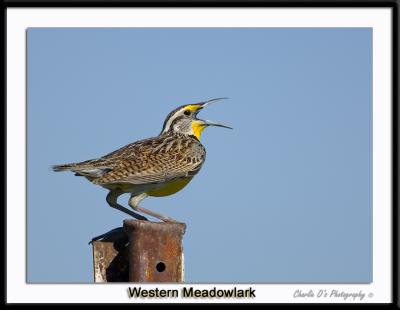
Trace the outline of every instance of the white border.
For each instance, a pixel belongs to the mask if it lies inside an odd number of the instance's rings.
[[[128,285],[122,284],[98,285],[87,284],[55,285],[25,284],[25,260],[26,228],[21,223],[25,210],[26,193],[20,190],[25,181],[25,112],[25,31],[27,27],[373,27],[373,214],[373,283],[365,285],[332,285],[282,284],[216,285],[218,288],[247,288],[251,286],[257,290],[257,299],[140,299],[141,302],[241,302],[358,302],[350,298],[345,301],[341,298],[293,298],[296,288],[308,293],[310,289],[316,293],[321,289],[354,292],[363,291],[367,296],[360,302],[391,303],[391,135],[391,20],[392,16],[390,8],[373,8],[285,9],[272,8],[176,9],[145,9],[141,8],[105,9],[41,9],[13,8],[7,10],[7,184],[7,302],[101,302],[135,302],[135,299],[129,299],[127,292]],[[149,284],[145,287],[174,288],[180,289],[182,285],[166,284],[160,285]],[[211,288],[215,285],[188,285],[198,288]],[[370,292],[374,297],[367,297]]]

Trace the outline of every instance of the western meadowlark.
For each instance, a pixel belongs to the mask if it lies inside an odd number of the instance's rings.
[[[128,214],[139,220],[147,220],[147,218],[118,204],[117,200],[119,196],[125,193],[131,194],[128,204],[132,209],[157,218],[165,222],[176,222],[173,219],[144,208],[138,204],[149,195],[158,197],[171,195],[184,188],[199,171],[205,161],[206,150],[199,140],[202,132],[206,126],[218,126],[233,129],[223,124],[196,118],[199,111],[210,104],[228,98],[217,98],[208,101],[180,106],[168,114],[164,122],[162,130],[158,136],[138,141],[125,146],[100,158],[74,163],[53,166],[53,171],[72,171],[78,176],[83,176],[94,184],[99,185],[109,190],[106,200],[110,206]]]

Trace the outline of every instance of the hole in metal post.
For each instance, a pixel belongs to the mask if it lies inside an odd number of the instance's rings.
[[[166,268],[165,264],[163,262],[159,262],[156,266],[157,271],[159,272],[163,272]]]

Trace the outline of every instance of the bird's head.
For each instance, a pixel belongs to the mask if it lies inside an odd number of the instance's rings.
[[[197,115],[202,109],[211,104],[227,98],[216,98],[208,101],[192,104],[183,105],[175,109],[169,113],[164,122],[163,128],[160,134],[171,132],[180,133],[189,135],[193,135],[199,140],[203,129],[209,126],[215,126],[227,128],[232,129],[232,128],[223,124],[215,122],[208,120],[204,120],[197,118]]]

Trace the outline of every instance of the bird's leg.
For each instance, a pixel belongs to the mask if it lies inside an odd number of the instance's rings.
[[[122,193],[122,192],[114,190],[111,190],[108,194],[106,198],[106,200],[110,206],[127,214],[139,220],[148,220],[147,218],[130,210],[125,208],[117,203],[118,196],[119,197]]]
[[[171,218],[157,213],[150,210],[144,208],[139,205],[139,204],[142,200],[148,196],[145,192],[141,194],[136,196],[132,195],[131,196],[128,202],[128,203],[135,211],[139,211],[148,215],[152,216],[161,220],[165,222],[174,222],[176,223],[177,221]]]

